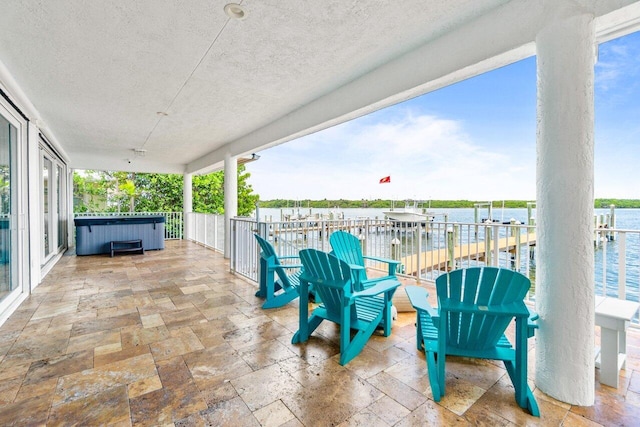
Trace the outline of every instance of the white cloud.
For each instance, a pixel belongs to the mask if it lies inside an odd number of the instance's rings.
[[[638,45],[639,34],[633,34],[628,36],[610,41],[600,46],[598,61],[595,67],[595,83],[597,88],[604,92],[610,91],[614,89],[622,89],[636,79],[640,71],[640,50]]]
[[[299,199],[354,199],[389,198],[498,200],[503,198],[530,199],[535,195],[535,159],[508,150],[490,152],[477,145],[465,131],[461,122],[429,115],[416,114],[410,111],[404,111],[397,115],[379,113],[341,125],[262,152],[260,161],[247,165],[252,175],[250,183],[263,200],[278,198]],[[379,178],[391,175],[391,184],[379,184]]]

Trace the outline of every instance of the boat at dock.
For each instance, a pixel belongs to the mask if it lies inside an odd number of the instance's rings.
[[[386,217],[390,220],[406,224],[417,224],[426,225],[427,222],[433,222],[435,218],[435,213],[427,211],[427,208],[422,207],[418,201],[407,200],[404,207],[398,208],[393,207],[389,210],[383,212]]]

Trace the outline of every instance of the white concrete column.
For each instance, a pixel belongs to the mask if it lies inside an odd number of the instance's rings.
[[[579,405],[592,405],[594,401],[594,261],[592,236],[594,196],[594,49],[595,43],[593,17],[590,13],[578,12],[572,16],[558,19],[540,32],[536,38],[537,54],[538,125],[537,132],[537,236],[536,308],[540,316],[540,328],[537,334],[535,383],[542,391],[562,401]]]
[[[237,194],[238,190],[237,177],[237,158],[230,155],[230,153],[226,153],[224,161],[224,212],[225,228],[224,251],[224,258],[230,258],[231,240],[231,229],[230,220],[236,216],[237,216],[237,205],[238,199]]]
[[[26,157],[28,166],[27,171],[27,182],[24,183],[23,187],[27,193],[29,210],[28,223],[28,252],[24,259],[29,261],[28,270],[24,272],[24,277],[29,279],[29,292],[25,287],[24,289],[27,294],[34,290],[39,284],[42,278],[42,271],[41,266],[43,262],[42,242],[43,236],[42,226],[43,222],[42,218],[43,214],[41,195],[43,191],[42,184],[42,167],[40,163],[40,159],[41,153],[39,145],[39,129],[32,120],[28,125],[28,138],[25,142],[27,149]],[[73,232],[73,191],[71,182],[71,208],[69,211],[69,230]],[[69,246],[75,246],[75,242],[69,239]],[[23,165],[20,159],[20,166]]]
[[[188,215],[193,211],[193,202],[192,177],[192,173],[183,173],[183,221],[184,227],[183,234],[183,239],[192,239],[193,237],[191,234],[191,222],[192,218]]]

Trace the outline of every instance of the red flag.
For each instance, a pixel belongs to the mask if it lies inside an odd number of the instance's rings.
[[[391,182],[391,178],[390,176],[386,176],[386,177],[380,179],[379,183],[382,184],[386,183],[390,183]]]

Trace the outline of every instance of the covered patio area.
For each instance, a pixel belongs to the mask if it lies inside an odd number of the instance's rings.
[[[448,363],[448,394],[438,403],[432,401],[423,353],[416,351],[414,313],[401,313],[389,338],[375,337],[360,355],[345,367],[338,365],[338,328],[322,327],[306,345],[291,345],[290,340],[297,327],[297,301],[281,309],[261,310],[261,300],[254,296],[257,285],[229,273],[228,261],[220,254],[187,241],[167,241],[165,250],[115,257],[70,255],[62,257],[40,285],[0,328],[0,425],[201,425],[268,426],[365,425],[369,426],[444,425],[565,425],[569,426],[634,425],[640,417],[640,332],[631,329],[628,341],[629,358],[618,389],[600,385],[596,376],[595,406],[581,407],[556,401],[535,389],[542,417],[533,418],[516,405],[507,372],[498,364],[458,359]],[[535,369],[535,352],[531,350],[529,375],[532,382]]]

